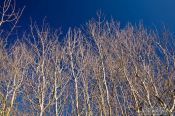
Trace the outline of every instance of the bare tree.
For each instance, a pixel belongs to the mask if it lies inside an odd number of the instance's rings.
[[[5,51],[0,52],[4,54],[2,58],[1,75],[1,84],[2,82],[1,89],[1,94],[3,98],[3,102],[2,113],[4,115],[12,115],[10,114],[14,111],[14,107],[15,103],[17,105],[15,101],[18,95],[23,94],[21,93],[22,91],[23,81],[25,77],[25,75],[30,59],[28,59],[28,54],[26,53],[27,49],[25,49],[25,44],[21,43],[17,41],[13,47],[12,46],[11,50],[9,54],[7,53],[8,52],[4,53]]]

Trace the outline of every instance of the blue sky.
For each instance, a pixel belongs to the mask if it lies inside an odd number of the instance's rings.
[[[112,17],[121,22],[122,25],[124,25],[128,22],[137,23],[141,20],[143,21],[146,26],[152,26],[156,25],[157,26],[163,23],[169,27],[174,33],[175,29],[175,0],[16,0],[17,3],[19,8],[25,5],[27,7],[26,8],[21,18],[20,23],[21,26],[25,26],[29,24],[30,22],[30,18],[31,16],[33,20],[38,22],[38,23],[42,22],[43,18],[47,16],[47,21],[53,28],[57,28],[62,27],[63,30],[68,30],[66,29],[70,26],[78,26],[82,24],[85,24],[85,22],[94,17],[96,17],[96,12],[100,10],[103,12],[106,17]]]

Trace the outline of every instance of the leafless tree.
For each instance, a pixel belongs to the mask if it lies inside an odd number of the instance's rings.
[[[25,44],[21,43],[22,42],[17,41],[13,47],[11,48],[10,53],[7,53],[2,47],[1,56],[1,92],[2,102],[3,100],[2,109],[2,115],[9,115],[13,112],[14,108],[15,110],[14,105],[17,105],[15,101],[17,97],[18,96],[20,95],[22,91],[23,81],[26,75],[25,75],[30,59],[28,59],[27,49],[25,49]]]

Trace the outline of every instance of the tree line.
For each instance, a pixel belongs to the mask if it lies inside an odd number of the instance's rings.
[[[175,108],[175,61],[174,57],[175,43],[173,35],[166,30],[161,33],[156,33],[156,31],[145,29],[142,23],[137,26],[129,24],[122,28],[118,22],[112,19],[110,20],[103,20],[99,15],[98,20],[91,20],[82,28],[70,28],[64,38],[64,42],[58,42],[61,32],[57,30],[52,31],[47,24],[40,26],[31,23],[30,29],[31,30],[15,41],[13,45],[6,49],[6,39],[9,36],[1,36],[0,47],[0,115],[4,116],[15,115],[30,116],[34,115],[38,116],[53,115],[59,116],[64,115],[89,116],[96,115],[107,116],[122,115],[120,116],[131,115],[173,115]],[[3,15],[10,12],[6,12],[10,7],[11,0],[5,0],[3,10],[1,24],[12,22],[12,30],[15,25],[22,12],[22,9],[17,13],[12,10],[11,14]],[[1,30],[3,34],[2,27]]]

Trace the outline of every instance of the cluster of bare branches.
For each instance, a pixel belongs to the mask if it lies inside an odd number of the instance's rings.
[[[21,9],[17,9],[16,6],[16,1],[14,0],[5,0],[1,1],[3,3],[0,3],[0,30],[1,28],[0,32],[0,36],[3,36],[3,40],[4,38],[7,42],[8,37],[10,36],[12,32],[15,28],[16,27],[19,20],[22,14],[25,7],[24,7]],[[5,26],[8,30],[7,32],[4,28]]]
[[[3,116],[17,115],[30,116],[34,115],[38,116],[51,115],[66,115],[89,116],[95,115],[108,116],[121,115],[119,116],[132,115],[172,115],[175,110],[175,42],[173,36],[167,31],[162,32],[162,34],[155,33],[154,31],[145,29],[142,24],[134,27],[130,23],[124,28],[120,27],[119,23],[113,20],[109,21],[102,20],[101,20],[100,16],[98,21],[94,20],[89,21],[84,29],[69,29],[62,44],[58,40],[60,33],[59,31],[51,31],[49,27],[46,24],[40,27],[34,24],[31,25],[31,32],[23,35],[22,38],[18,39],[10,48],[4,48],[5,40],[1,38],[0,45],[0,115]],[[2,8],[0,26],[4,23],[9,22],[17,22],[22,12],[15,12],[15,4],[11,7],[11,0],[5,0],[4,5]]]
[[[60,33],[59,31],[52,32],[47,25],[40,28],[36,25],[31,25],[31,34],[25,35],[20,39],[9,49],[5,49],[3,46],[3,41],[1,41],[0,48],[0,114],[3,115],[44,115],[88,115],[103,115],[107,116],[111,115],[147,115],[166,114],[170,115],[174,112],[175,106],[175,65],[174,54],[175,44],[172,36],[168,32],[164,31],[162,35],[146,30],[141,24],[135,28],[132,25],[128,24],[125,28],[121,29],[118,23],[112,20],[110,21],[94,21],[92,20],[87,23],[86,31],[82,31],[81,29],[70,29],[64,39],[64,43],[60,43],[58,40]]]

